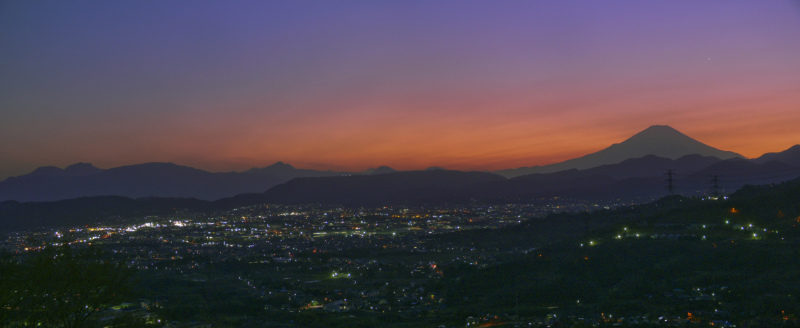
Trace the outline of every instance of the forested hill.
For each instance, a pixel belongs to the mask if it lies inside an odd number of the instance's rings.
[[[800,313],[800,289],[795,282],[800,278],[800,257],[796,245],[800,240],[800,179],[780,184],[745,187],[728,198],[718,200],[673,196],[648,204],[592,213],[556,214],[541,220],[534,220],[512,228],[478,232],[472,231],[448,235],[447,243],[486,249],[508,249],[525,250],[525,256],[509,256],[501,263],[483,268],[464,266],[443,267],[442,293],[447,293],[455,303],[450,305],[468,312],[517,313],[521,316],[542,316],[557,309],[560,313],[579,316],[611,314],[615,317],[678,316],[694,313],[696,319],[752,323],[752,327],[771,327],[798,323],[796,318],[783,313]]]

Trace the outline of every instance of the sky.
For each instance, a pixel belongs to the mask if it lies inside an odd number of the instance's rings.
[[[652,125],[669,125],[708,145],[752,157],[783,150],[800,143],[800,1],[704,1],[686,0],[664,1],[613,0],[605,1],[211,1],[19,1],[0,1],[0,179],[27,173],[40,166],[64,166],[83,161],[105,168],[149,162],[170,162],[211,171],[239,171],[283,161],[299,168],[354,171],[385,165],[404,171],[434,166],[462,170],[494,170],[554,163],[592,153],[619,142]]]

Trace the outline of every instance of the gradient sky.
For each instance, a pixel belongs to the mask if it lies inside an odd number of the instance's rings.
[[[0,178],[28,173],[39,166],[90,162],[102,168],[148,162],[171,162],[213,171],[239,171],[283,161],[302,168],[358,171],[383,165],[405,170],[436,166],[464,170],[491,170],[553,163],[595,152],[655,124],[667,124],[706,144],[752,157],[800,144],[800,1],[354,1],[169,1],[0,1]]]

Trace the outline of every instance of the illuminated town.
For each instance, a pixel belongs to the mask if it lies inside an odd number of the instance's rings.
[[[473,1],[53,1],[0,1],[0,328],[223,328],[232,327],[327,328],[622,327],[800,328],[800,1]]]
[[[583,225],[581,214],[601,210],[623,217],[638,207],[620,204],[587,204],[554,199],[548,207],[515,204],[356,208],[309,205],[255,205],[217,213],[194,213],[178,211],[169,217],[116,218],[97,225],[11,233],[3,241],[4,251],[20,255],[68,247],[75,249],[102,249],[106,257],[138,271],[142,291],[133,298],[99,311],[94,320],[102,324],[127,315],[152,326],[196,327],[208,325],[263,326],[306,326],[303,320],[338,320],[417,323],[434,327],[461,327],[504,325],[537,327],[619,325],[677,326],[698,323],[732,327],[733,316],[724,304],[740,292],[730,286],[711,282],[688,287],[677,283],[638,295],[659,304],[681,303],[695,307],[685,313],[660,305],[661,312],[595,312],[597,300],[576,298],[573,305],[526,307],[520,315],[518,303],[498,313],[469,309],[470,296],[456,296],[446,285],[450,274],[487,270],[515,263],[521,258],[532,260],[557,256],[569,263],[591,262],[592,253],[604,247],[641,247],[642,243],[680,245],[714,245],[718,243],[781,243],[786,238],[772,225],[768,228],[736,219],[736,207],[724,211],[731,217],[721,222],[693,221],[649,223],[638,220],[620,219]],[[507,240],[491,233],[532,230],[546,237],[534,242]],[[574,221],[568,231],[545,231],[559,216]],[[584,233],[590,224],[592,231],[569,245],[557,242],[559,234]],[[196,310],[197,302],[205,302],[204,306],[218,313],[213,320]],[[783,322],[795,322],[793,316],[786,315]],[[718,304],[713,311],[709,304]]]

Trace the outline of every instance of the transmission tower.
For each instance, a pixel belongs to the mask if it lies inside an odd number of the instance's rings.
[[[666,174],[667,178],[665,181],[667,182],[667,186],[668,194],[670,196],[674,194],[674,188],[673,184],[674,180],[674,175],[675,175],[672,169],[668,169]]]
[[[714,175],[712,176],[711,187],[711,193],[713,197],[717,198],[720,196],[719,177],[718,175]]]

